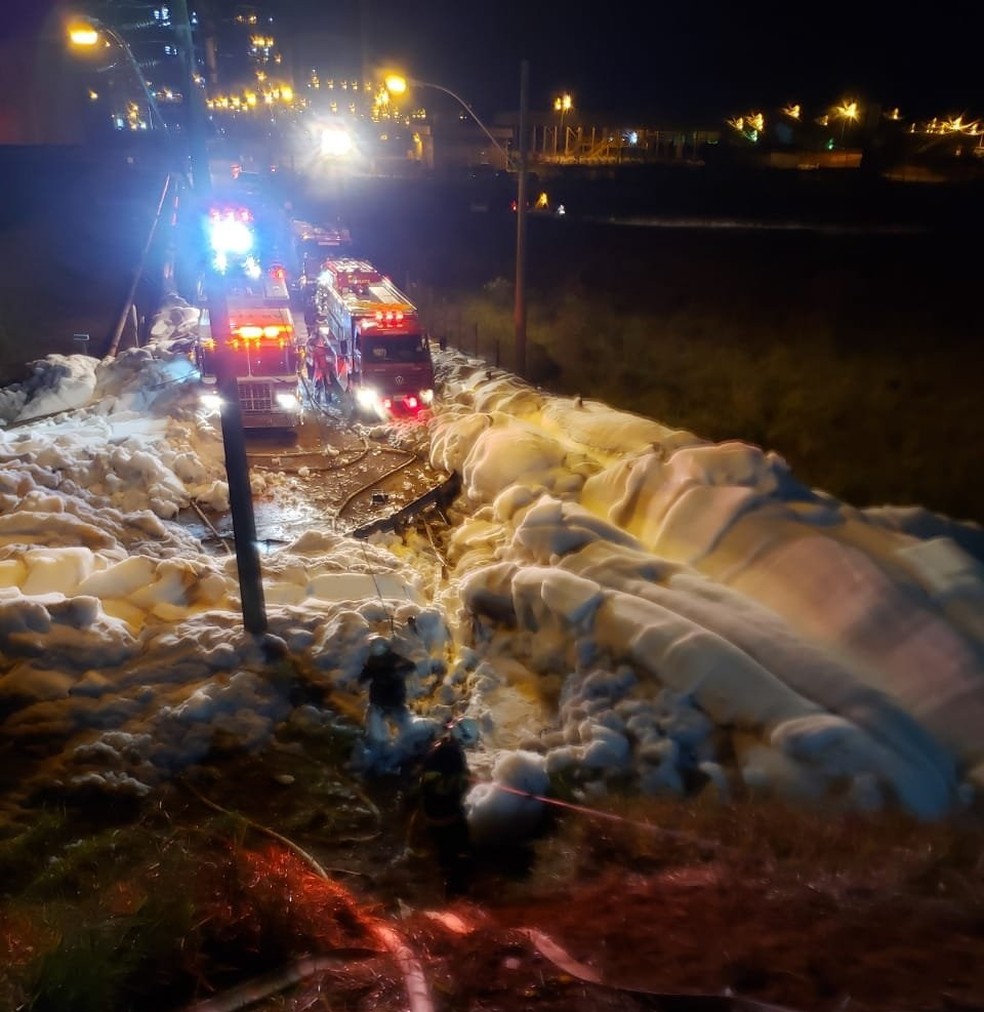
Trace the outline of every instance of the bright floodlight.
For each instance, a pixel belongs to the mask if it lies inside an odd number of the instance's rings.
[[[217,254],[231,254],[237,256],[243,256],[251,250],[253,243],[253,234],[247,224],[239,220],[223,218],[210,222],[210,243],[213,251]]]
[[[333,157],[342,157],[350,153],[352,149],[352,140],[347,131],[338,127],[327,127],[322,131],[320,147],[322,155]]]
[[[399,75],[394,74],[386,76],[384,84],[388,92],[395,95],[404,94],[408,88],[408,82],[406,78]]]

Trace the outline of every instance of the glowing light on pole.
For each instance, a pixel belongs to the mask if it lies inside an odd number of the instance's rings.
[[[573,99],[570,93],[565,93],[554,100],[554,110],[560,113],[560,130],[564,139],[563,146],[563,151],[565,158],[568,153],[568,145],[567,136],[565,128],[565,115],[573,109]]]
[[[116,31],[95,18],[87,18],[68,27],[68,38],[72,45],[84,48],[92,48],[98,45],[100,40],[104,36],[113,42],[122,52],[138,81],[148,107],[151,124],[156,120],[159,128],[166,129],[167,125],[154,97],[129,45]]]
[[[384,83],[388,92],[393,95],[402,95],[406,93],[409,87],[426,88],[438,90],[452,97],[474,121],[504,158],[507,167],[513,167],[513,158],[492,134],[471,108],[466,101],[450,89],[442,85],[393,74],[387,76]]]
[[[859,119],[859,110],[858,103],[853,100],[844,100],[839,106],[835,107],[834,112],[842,121],[841,143],[844,143],[846,129],[848,122],[853,122]]]

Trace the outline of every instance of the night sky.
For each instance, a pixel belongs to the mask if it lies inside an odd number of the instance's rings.
[[[984,116],[984,87],[979,67],[984,35],[984,5],[975,0],[897,3],[881,0],[833,5],[779,3],[775,0],[680,0],[664,3],[557,0],[267,0],[281,31],[321,28],[351,41],[349,53],[365,49],[378,69],[400,67],[408,74],[453,89],[484,115],[518,108],[521,60],[530,61],[530,109],[548,110],[557,94],[570,91],[579,110],[636,115],[714,119],[794,102],[819,110],[847,97],[901,108],[904,118],[960,114]],[[0,36],[41,19],[63,0],[4,0]],[[229,7],[234,0],[197,0],[198,6]],[[85,10],[85,0],[73,0],[73,9]]]
[[[448,86],[485,112],[518,107],[520,60],[530,60],[530,108],[549,108],[551,97],[567,89],[582,109],[679,115],[725,115],[797,101],[807,106],[828,106],[848,96],[901,108],[904,116],[965,113],[984,115],[984,96],[977,52],[984,39],[982,5],[971,1],[910,4],[875,2],[835,5],[777,3],[773,0],[695,0],[661,4],[571,0],[503,0],[471,3],[460,0],[279,0],[284,12],[349,18],[350,23],[370,25],[371,50],[381,61],[403,64],[411,75]]]

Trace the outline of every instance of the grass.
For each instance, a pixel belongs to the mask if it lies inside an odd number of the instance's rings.
[[[640,870],[719,860],[731,868],[752,868],[807,880],[839,879],[857,886],[912,897],[957,897],[966,908],[976,910],[984,926],[984,824],[978,811],[943,823],[922,823],[900,814],[819,811],[759,797],[728,804],[700,797],[686,804],[666,799],[616,799],[604,807],[616,818],[602,821],[586,817],[563,817],[558,831],[539,842],[533,879],[522,889],[555,888],[604,868],[624,866]]]
[[[715,441],[740,439],[780,453],[801,480],[857,506],[920,505],[956,519],[984,522],[984,478],[976,462],[984,436],[984,416],[978,409],[973,357],[957,348],[937,350],[908,337],[904,353],[889,340],[853,341],[837,331],[828,316],[804,313],[793,324],[781,314],[760,324],[755,334],[720,305],[688,305],[668,313],[644,314],[626,309],[615,311],[604,301],[562,290],[536,298],[528,315],[528,379],[559,395],[583,394]],[[426,291],[419,302],[430,330],[465,351],[512,369],[514,334],[510,285],[500,281],[475,294]]]
[[[0,943],[8,957],[0,968],[0,1007],[38,1012],[157,1012],[181,1007],[291,963],[305,954],[364,953],[375,945],[367,926],[377,910],[394,909],[428,872],[410,865],[397,879],[385,871],[403,834],[383,824],[367,833],[365,804],[327,754],[316,764],[309,749],[277,749],[263,756],[228,758],[202,790],[222,800],[224,813],[173,786],[161,789],[123,817],[86,815],[86,809],[54,808],[34,813],[33,821],[0,842]],[[743,881],[821,889],[825,895],[881,895],[912,903],[945,901],[959,905],[961,924],[984,924],[984,824],[973,811],[943,824],[923,824],[903,816],[821,812],[754,797],[727,805],[703,796],[689,801],[612,797],[594,803],[599,812],[562,810],[551,831],[536,843],[532,870],[519,875],[493,862],[484,871],[489,908],[561,895],[607,879],[713,863]],[[257,821],[274,828],[317,857],[323,867],[345,869],[365,888],[365,898],[318,876],[298,853],[256,827]],[[290,790],[270,791],[273,773],[292,778]]]

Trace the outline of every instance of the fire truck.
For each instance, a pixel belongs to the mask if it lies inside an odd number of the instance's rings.
[[[234,289],[226,296],[229,330],[224,339],[213,334],[208,309],[203,309],[200,317],[197,362],[204,384],[216,385],[221,359],[236,377],[243,428],[295,428],[301,423],[301,402],[298,391],[301,356],[281,268],[273,267],[262,283],[251,289]]]
[[[228,333],[214,334],[208,308],[201,310],[195,358],[204,383],[218,390],[220,373],[235,378],[243,428],[294,428],[301,423],[301,402],[298,389],[301,352],[291,312],[287,273],[282,263],[275,259],[272,245],[263,243],[250,210],[237,205],[211,207],[207,223],[209,240],[214,259],[215,283],[221,284],[228,316]]]
[[[315,300],[318,330],[327,337],[336,384],[354,396],[358,409],[379,419],[417,414],[433,402],[434,376],[429,342],[421,326],[415,305],[368,261],[348,258],[326,260],[317,281]]]
[[[293,219],[290,224],[298,264],[301,275],[315,279],[326,259],[342,255],[352,244],[350,229],[339,220],[332,226],[324,226],[298,219]]]

